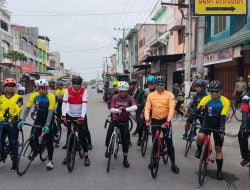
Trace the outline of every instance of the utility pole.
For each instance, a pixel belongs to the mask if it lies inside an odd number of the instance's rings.
[[[203,65],[204,59],[204,47],[205,49],[204,45],[205,31],[205,16],[199,16],[198,25],[198,34],[197,51],[197,62],[196,60],[197,66],[197,70],[196,70],[199,75],[201,75],[202,79],[204,76],[203,77],[204,71]]]
[[[124,69],[125,65],[125,60],[126,54],[125,47],[126,49],[125,44],[125,31],[130,29],[126,28],[114,28],[114,30],[121,31],[122,31],[122,64]],[[130,65],[129,72],[130,70],[130,78],[131,80],[131,75],[132,73],[131,72],[132,70]],[[119,48],[118,46],[118,50],[119,52]]]

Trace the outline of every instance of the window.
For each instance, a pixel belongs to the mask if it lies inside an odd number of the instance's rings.
[[[26,52],[27,52],[27,48],[28,50],[27,45],[27,40],[26,39],[22,37],[21,40],[21,49]]]
[[[214,19],[214,34],[218,34],[226,30],[226,16],[215,16]]]
[[[178,30],[178,44],[180,44],[184,43],[185,33],[185,28],[181,28],[183,29]]]
[[[7,32],[8,32],[8,24],[5,22],[1,20],[1,28]]]

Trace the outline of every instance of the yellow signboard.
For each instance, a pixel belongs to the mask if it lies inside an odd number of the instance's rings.
[[[249,0],[195,0],[195,14],[200,15],[246,15],[247,13],[247,1]]]

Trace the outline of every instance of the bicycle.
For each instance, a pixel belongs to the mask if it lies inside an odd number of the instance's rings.
[[[45,153],[46,145],[45,147],[46,141],[45,137],[41,139],[40,136],[41,131],[41,126],[34,125],[26,123],[24,123],[22,127],[24,126],[28,126],[32,127],[31,131],[30,136],[25,142],[20,152],[18,157],[17,168],[17,174],[20,176],[24,175],[26,173],[30,166],[32,161],[34,161],[35,157],[39,154],[39,157],[42,162],[46,161],[48,156],[49,155]]]
[[[188,132],[186,140],[185,153],[184,155],[186,158],[191,147],[194,140],[194,138],[196,135],[197,126],[199,125],[202,126],[200,125],[202,124],[197,122],[198,118],[196,117],[202,117],[200,118],[204,117],[204,116],[193,113],[190,114],[194,115],[194,117],[193,121],[191,125],[191,127]]]
[[[190,111],[187,103],[188,99],[186,98],[185,100],[187,101],[184,101],[181,105],[179,109],[185,111],[183,112],[189,113]],[[177,121],[179,118],[180,116],[182,119],[183,122],[187,117],[186,115],[183,115],[179,113],[175,110],[174,117],[172,121],[173,122]]]
[[[74,168],[75,162],[75,158],[77,150],[79,152],[79,156],[82,160],[84,156],[84,153],[81,142],[79,138],[79,127],[80,127],[76,120],[68,120],[68,121],[71,125],[71,132],[68,138],[67,151],[66,150],[67,158],[67,168],[69,172],[72,172]]]
[[[112,155],[114,155],[114,159],[117,159],[118,154],[120,145],[121,145],[121,135],[120,131],[118,127],[114,126],[114,129],[109,142],[108,148],[107,150],[109,155],[107,165],[106,172],[109,173],[111,161]],[[125,125],[126,124],[118,123],[116,121],[116,123],[121,125]],[[115,122],[113,121],[112,121],[113,123]]]
[[[204,178],[205,180],[207,168],[209,163],[214,163],[215,161],[215,159],[212,159],[211,156],[212,151],[211,138],[211,131],[216,132],[220,132],[219,130],[209,129],[209,132],[206,136],[204,142],[200,159],[198,174],[198,181],[201,186],[204,182]]]
[[[6,160],[8,155],[10,155],[10,148],[9,141],[8,141],[4,139],[3,138],[1,143],[0,141],[0,147],[2,142],[3,143],[2,146],[3,149],[2,150],[0,153],[0,162],[6,163],[5,162]],[[22,128],[21,128],[17,126],[19,131],[18,140],[18,149],[19,149],[23,146],[24,142],[24,136]],[[9,125],[9,127],[14,127],[12,123],[8,122],[1,122],[2,125]]]
[[[168,161],[168,152],[166,143],[161,133],[162,129],[160,128],[161,129],[157,129],[155,134],[155,138],[154,138],[151,152],[150,161],[150,166],[151,176],[155,179],[158,173],[160,157],[161,158],[162,156],[163,162],[166,165]],[[161,127],[161,125],[151,125],[151,127]]]
[[[62,133],[62,129],[61,124],[62,124],[61,119],[56,113],[54,113],[53,128],[55,132],[54,138],[54,142],[58,144],[60,142]]]

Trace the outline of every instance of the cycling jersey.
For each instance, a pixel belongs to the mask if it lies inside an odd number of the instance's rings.
[[[230,102],[226,97],[222,96],[217,100],[212,99],[211,96],[205,96],[200,102],[198,106],[198,110],[201,107],[205,107],[205,116],[208,117],[215,117],[226,116],[228,113],[230,109]]]
[[[23,100],[21,96],[17,94],[14,94],[12,97],[8,98],[7,99],[6,95],[1,95],[0,98],[0,121],[4,121],[11,122],[14,117],[20,118],[20,114],[22,110]],[[6,118],[7,115],[11,116],[9,117],[11,118]]]
[[[81,117],[85,118],[87,106],[87,89],[83,87],[78,91],[74,91],[73,87],[70,87],[66,89],[63,99],[62,112],[62,116],[66,116],[66,114],[67,114],[72,117]]]
[[[156,91],[154,92],[153,92],[148,95],[146,105],[144,115],[145,113],[145,120],[149,122],[151,110],[152,110],[152,118],[157,119],[159,120],[164,119],[172,120],[174,115],[175,107],[175,99],[174,94],[168,91],[165,91],[161,93],[159,93]]]
[[[203,97],[207,96],[207,94],[205,90],[203,90],[201,91],[196,93],[193,97],[192,101],[190,103],[190,105],[189,105],[191,109],[193,109],[197,108],[197,106]]]
[[[241,111],[243,112],[247,112],[246,117],[244,113],[244,115],[246,118],[243,117],[243,121],[246,121],[247,122],[247,126],[250,127],[250,96],[246,95],[242,98],[242,100]]]
[[[62,102],[65,91],[64,87],[63,89],[59,89],[59,87],[55,92],[56,100],[60,102]]]

